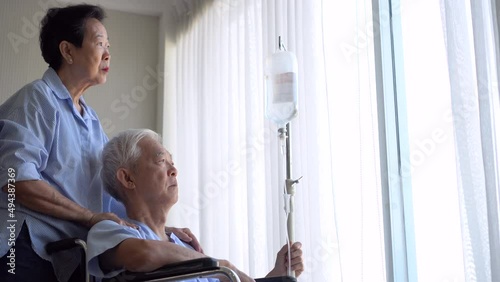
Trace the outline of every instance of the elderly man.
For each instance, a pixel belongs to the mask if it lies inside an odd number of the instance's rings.
[[[167,235],[164,228],[169,210],[178,201],[177,171],[173,164],[171,154],[161,145],[161,139],[157,133],[146,129],[123,131],[107,143],[103,151],[103,169],[101,173],[105,188],[113,196],[125,205],[129,222],[138,225],[137,229],[127,226],[120,225],[113,221],[107,220],[95,224],[89,232],[88,238],[89,258],[89,268],[92,275],[99,277],[112,277],[125,270],[140,272],[152,271],[166,264],[198,258],[207,257],[203,253],[195,251],[191,247],[180,240],[173,234]],[[274,269],[269,273],[267,277],[287,275],[287,264],[288,249],[286,244],[278,253]],[[303,269],[301,244],[297,242],[291,246],[291,267],[299,276]],[[220,265],[228,267],[236,272],[242,282],[255,281],[226,260],[219,260]],[[219,281],[211,278],[196,281]]]

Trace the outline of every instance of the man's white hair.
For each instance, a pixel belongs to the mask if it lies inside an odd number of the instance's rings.
[[[133,169],[137,161],[141,155],[141,149],[138,144],[143,138],[148,137],[161,143],[162,142],[161,137],[158,133],[148,129],[129,129],[119,133],[106,144],[102,153],[102,167],[100,175],[104,185],[104,189],[112,196],[116,199],[122,202],[123,201],[120,191],[120,184],[118,181],[116,174],[119,168]]]

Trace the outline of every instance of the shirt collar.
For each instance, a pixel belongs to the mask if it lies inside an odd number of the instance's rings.
[[[42,79],[49,87],[57,98],[64,100],[65,99],[69,99],[72,104],[71,98],[72,98],[69,92],[62,82],[60,78],[56,72],[53,68],[49,67],[45,72]],[[81,102],[86,114],[86,118],[89,118],[93,120],[97,120],[97,117],[89,109],[82,95],[80,99],[80,103]]]
[[[128,218],[124,219],[129,222],[133,223],[140,227],[140,228],[147,236],[145,237],[149,238],[153,238],[156,240],[161,240],[159,236],[147,225],[142,222]]]
[[[56,96],[61,99],[71,99],[71,96],[67,89],[63,84],[61,80],[54,69],[50,67],[49,67],[45,73],[44,74],[42,80],[50,87],[52,91],[55,95]]]

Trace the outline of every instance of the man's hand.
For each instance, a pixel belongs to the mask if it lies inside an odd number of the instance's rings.
[[[286,276],[288,274],[287,269],[288,271],[288,245],[284,245],[281,249],[277,254],[276,262],[274,268],[266,277]],[[304,270],[304,266],[302,256],[302,252],[301,248],[302,246],[300,242],[296,242],[290,247],[291,257],[291,270],[295,272],[297,278]]]
[[[173,233],[181,240],[187,243],[192,246],[195,250],[201,253],[205,253],[204,252],[200,244],[195,235],[191,232],[189,228],[181,228],[169,227],[165,227],[165,232],[168,233]]]
[[[219,261],[219,265],[222,266],[229,268],[235,272],[238,276],[239,277],[241,282],[255,282],[255,280],[243,272],[238,269],[228,261],[226,260],[217,260]],[[228,281],[226,276],[222,277],[217,277],[222,281]]]
[[[123,220],[113,213],[92,213],[90,217],[86,222],[84,225],[89,229],[94,225],[99,222],[103,220],[110,220],[115,222],[121,225],[128,226],[136,229],[138,228],[136,225]]]

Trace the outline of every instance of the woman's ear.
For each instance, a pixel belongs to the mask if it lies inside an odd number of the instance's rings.
[[[73,64],[73,51],[74,45],[71,43],[67,41],[64,40],[60,42],[59,47],[60,52],[63,59],[64,60],[69,64]]]
[[[133,180],[133,178],[129,170],[124,168],[119,168],[116,173],[116,176],[118,180],[122,186],[123,187],[127,189],[133,189],[135,188],[135,184]]]

